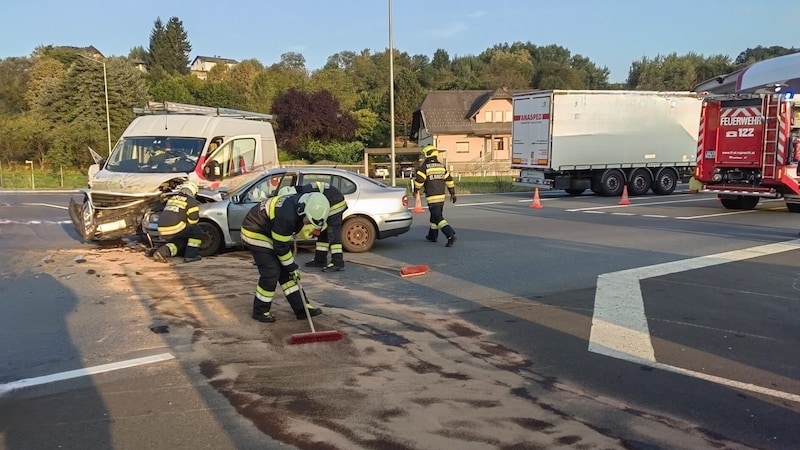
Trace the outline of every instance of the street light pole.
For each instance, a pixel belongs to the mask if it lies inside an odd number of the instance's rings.
[[[392,25],[392,0],[389,0],[388,4],[389,10],[389,60],[390,86],[390,135],[391,163],[391,172],[392,186],[396,186],[395,147],[395,121],[394,98],[394,84],[393,61],[393,48]]]
[[[106,66],[105,62],[98,60],[82,54],[78,55],[82,57],[91,61],[96,62],[102,64],[103,68],[103,76],[104,88],[105,102],[106,116],[107,128],[108,150],[109,156],[112,148],[111,145],[110,118],[109,105],[108,94],[107,73]]]

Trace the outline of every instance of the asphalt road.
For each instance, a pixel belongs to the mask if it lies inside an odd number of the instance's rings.
[[[460,237],[452,249],[423,241],[428,213],[416,214],[411,233],[379,242],[369,254],[346,255],[349,269],[340,275],[360,284],[380,276],[370,267],[388,259],[402,264],[429,264],[432,274],[407,281],[387,276],[375,284],[376,293],[394,301],[419,304],[449,312],[492,332],[495,341],[528,357],[532,381],[573,386],[582,395],[647,416],[673,417],[708,433],[753,448],[795,448],[800,439],[800,305],[800,215],[788,213],[780,201],[763,202],[753,211],[725,211],[714,197],[698,194],[633,197],[630,205],[618,205],[618,199],[584,195],[572,198],[556,192],[541,194],[542,208],[531,208],[532,199],[527,194],[459,195],[459,204],[445,206],[445,216]],[[81,302],[65,293],[57,302],[41,301],[64,290],[57,280],[38,280],[27,274],[9,273],[0,260],[1,294],[9,308],[0,320],[0,354],[4,355],[0,384],[106,362],[161,355],[169,348],[134,330],[144,328],[139,314],[117,310],[109,317],[83,317],[87,325],[101,323],[108,327],[126,323],[135,338],[115,343],[87,336],[84,341],[65,340],[64,314]],[[162,394],[145,386],[162,385],[165,379],[200,398],[215,397],[188,362],[170,361],[125,370],[141,371],[141,389],[115,398],[119,409],[136,405],[148,412],[138,434],[123,426],[109,427],[105,422],[79,419],[94,410],[112,412],[104,392],[116,392],[113,379],[101,384],[77,380],[53,383],[51,396],[22,390],[0,398],[0,423],[14,424],[1,431],[6,448],[25,448],[36,423],[15,411],[31,412],[29,417],[60,410],[65,424],[98,424],[99,430],[86,427],[97,443],[147,436],[169,438],[162,426],[166,417],[143,405]],[[84,246],[73,232],[65,209],[67,194],[27,194],[0,192],[0,252],[13,258],[15,249],[40,248],[44,251]],[[199,415],[196,421],[217,430],[215,448],[245,448],[259,441],[257,432],[238,420],[219,398],[212,408],[181,404],[180,411]],[[623,428],[600,410],[580,412],[594,427],[613,435]],[[618,436],[632,449],[654,444],[639,436]],[[326,299],[327,303],[343,308],[356,307],[347,297]],[[47,332],[31,333],[31,322]],[[178,335],[172,345],[187,345]]]

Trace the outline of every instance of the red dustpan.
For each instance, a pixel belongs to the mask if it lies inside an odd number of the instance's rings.
[[[303,304],[303,308],[305,312],[311,331],[310,333],[305,333],[293,334],[290,338],[290,344],[300,344],[318,342],[322,342],[337,341],[343,338],[342,332],[334,331],[316,331],[308,309],[306,306],[307,301],[304,290],[298,282],[298,287],[300,291]]]

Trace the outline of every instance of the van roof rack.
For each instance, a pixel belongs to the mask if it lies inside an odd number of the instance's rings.
[[[274,115],[226,108],[212,107],[170,102],[157,102],[151,101],[143,108],[133,108],[134,113],[142,115],[153,114],[188,114],[238,118],[256,120],[272,120]]]

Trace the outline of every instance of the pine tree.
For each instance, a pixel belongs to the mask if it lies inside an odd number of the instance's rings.
[[[149,72],[152,78],[157,81],[165,75],[181,75],[189,73],[189,54],[191,47],[181,21],[176,17],[171,17],[165,27],[160,18],[156,19],[153,30],[151,33],[147,63]]]

